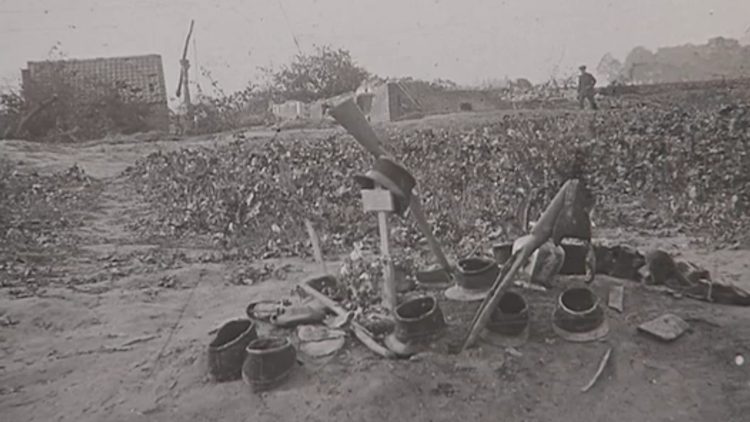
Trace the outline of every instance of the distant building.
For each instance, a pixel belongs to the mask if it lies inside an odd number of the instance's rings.
[[[325,117],[325,108],[339,103],[348,99],[353,99],[368,120],[375,123],[400,121],[424,117],[419,104],[404,87],[401,83],[377,79],[372,79],[365,82],[354,92],[347,93],[331,98],[315,102],[310,107],[311,113],[314,118]]]
[[[282,120],[308,119],[310,114],[309,109],[309,105],[300,101],[293,100],[278,104],[271,104],[270,108],[273,115]]]
[[[143,55],[138,56],[57,61],[27,62],[27,69],[22,69],[22,79],[24,95],[29,102],[33,104],[44,100],[44,97],[63,89],[71,89],[80,94],[75,97],[84,102],[113,88],[128,102],[140,104],[148,106],[148,115],[146,123],[150,130],[169,130],[169,112],[162,60],[160,55]]]

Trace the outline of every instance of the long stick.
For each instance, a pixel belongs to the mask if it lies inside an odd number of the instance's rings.
[[[394,358],[395,354],[386,348],[377,343],[367,329],[355,321],[351,321],[350,324],[356,337],[371,350],[381,356],[387,358]],[[319,301],[339,316],[347,314],[348,313],[334,301],[305,283],[300,283],[299,286],[302,290]]]
[[[597,371],[594,376],[587,385],[582,388],[580,392],[587,392],[594,385],[601,375],[610,357],[612,350],[611,346],[606,352],[602,359],[600,363]]]
[[[419,227],[426,239],[431,250],[436,257],[441,267],[449,274],[452,272],[450,265],[447,260],[426,219],[422,210],[421,199],[416,193],[413,193],[410,202],[411,212]]]

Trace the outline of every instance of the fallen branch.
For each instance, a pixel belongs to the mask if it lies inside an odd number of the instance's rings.
[[[594,376],[587,385],[582,388],[580,392],[587,392],[597,381],[601,375],[610,357],[612,350],[613,350],[611,346],[606,352],[603,357],[600,363],[597,371]]]

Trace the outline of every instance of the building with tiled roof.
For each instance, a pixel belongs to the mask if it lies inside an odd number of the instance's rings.
[[[27,62],[27,69],[22,70],[24,93],[31,103],[43,101],[39,94],[48,95],[61,89],[73,89],[77,94],[78,101],[86,101],[113,88],[117,89],[118,94],[128,102],[144,104],[149,106],[148,126],[153,130],[169,130],[169,113],[163,67],[161,55],[153,55],[57,61]]]

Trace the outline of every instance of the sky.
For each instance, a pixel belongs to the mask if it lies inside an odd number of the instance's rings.
[[[382,77],[410,76],[428,80],[443,78],[467,85],[490,79],[526,77],[534,83],[571,74],[582,63],[593,69],[607,52],[622,61],[630,50],[638,45],[651,49],[688,43],[703,44],[711,37],[722,36],[750,41],[750,1],[734,0],[405,0],[129,0],[0,0],[0,86],[20,80],[20,70],[29,61],[46,60],[55,44],[71,59],[159,53],[162,57],[168,91],[173,97],[179,76],[179,61],[191,19],[195,19],[194,40],[190,45],[191,79],[209,93],[211,84],[199,71],[205,68],[226,92],[238,91],[260,76],[259,67],[288,63],[297,52],[311,52],[314,45],[328,45],[348,49],[356,61],[367,70]]]

